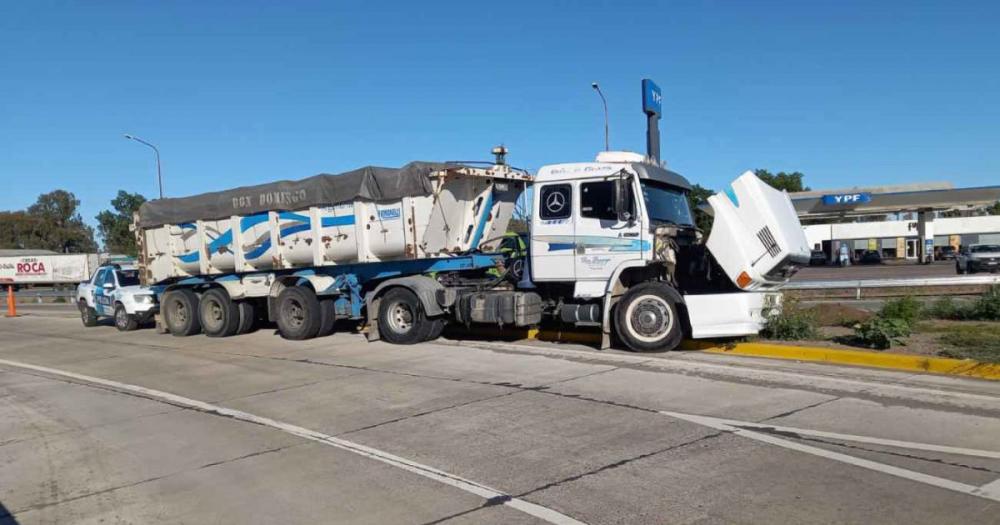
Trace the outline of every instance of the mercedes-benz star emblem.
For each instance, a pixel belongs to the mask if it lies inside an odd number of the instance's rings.
[[[547,210],[553,213],[557,213],[561,211],[565,205],[565,198],[561,192],[556,191],[551,193],[546,199],[546,206]]]

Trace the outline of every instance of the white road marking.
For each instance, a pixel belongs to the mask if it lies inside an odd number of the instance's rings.
[[[305,428],[238,410],[224,407],[162,391],[57,369],[13,361],[0,359],[0,365],[36,371],[45,374],[73,379],[80,382],[105,386],[115,390],[130,392],[152,399],[229,417],[238,420],[262,425],[372,459],[490,500],[496,501],[549,523],[560,525],[584,525],[583,523],[549,508],[523,500],[489,487],[431,467],[370,447]]]
[[[980,491],[986,494],[990,494],[995,499],[1000,499],[1000,478],[991,482],[980,487]]]
[[[995,459],[1000,459],[1000,451],[982,450],[912,442],[822,431],[757,423],[739,421],[720,418],[707,418],[716,422],[751,430],[789,432],[801,435],[843,440],[855,442],[937,452],[960,455],[981,457]],[[677,418],[706,418],[705,416],[698,416],[668,411],[660,411],[660,413]]]
[[[799,443],[767,434],[733,426],[734,422],[744,427],[755,424],[738,422],[705,416],[663,411],[662,414],[762,442],[788,449],[848,464],[886,474],[965,494],[1000,502],[1000,490],[995,489],[996,481],[980,487],[901,468]]]
[[[563,348],[552,348],[518,344],[472,341],[459,341],[455,343],[442,343],[451,346],[462,346],[495,350],[512,349],[526,351],[539,355],[569,355],[594,361],[613,362],[637,364],[655,367],[668,371],[679,371],[685,369],[700,370],[717,370],[731,373],[736,372],[743,375],[754,374],[776,378],[791,379],[800,384],[809,379],[816,379],[827,382],[860,387],[897,390],[905,392],[1000,403],[1000,396],[888,383],[877,380],[868,381],[856,379],[845,379],[823,374],[818,374],[807,372],[787,372],[775,370],[769,370],[748,366],[741,366],[688,360],[647,357]],[[896,373],[912,375],[912,373],[895,371]]]

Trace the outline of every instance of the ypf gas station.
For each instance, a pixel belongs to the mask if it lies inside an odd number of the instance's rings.
[[[815,250],[823,250],[832,262],[845,242],[850,253],[857,255],[868,250],[877,251],[882,258],[929,262],[935,259],[935,247],[952,246],[956,251],[961,246],[985,243],[1000,244],[1000,215],[985,215],[984,209],[1000,201],[1000,186],[957,188],[946,182],[797,192],[790,195],[810,243]]]

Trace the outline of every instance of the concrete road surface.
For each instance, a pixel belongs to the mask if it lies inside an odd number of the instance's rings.
[[[270,328],[230,339],[177,338],[144,330],[124,334],[107,325],[85,330],[68,308],[32,308],[24,317],[0,320],[0,523],[467,523],[1000,523],[1000,383],[691,353],[629,354],[569,345],[442,341],[407,347],[365,342],[361,336],[347,333],[305,342],[284,341]]]

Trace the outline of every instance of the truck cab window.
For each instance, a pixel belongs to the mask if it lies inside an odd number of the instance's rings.
[[[611,180],[580,184],[581,216],[585,218],[593,218],[602,220],[617,221],[618,217],[615,207],[615,191],[616,181]],[[631,216],[635,218],[634,203],[631,187],[629,187],[629,197],[628,202],[632,204],[633,209],[628,210]]]
[[[571,216],[572,203],[571,200],[571,186],[568,184],[554,184],[541,187],[539,206],[539,215],[542,220],[565,219]]]

